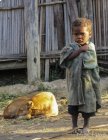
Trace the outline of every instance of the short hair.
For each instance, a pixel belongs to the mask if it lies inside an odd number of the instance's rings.
[[[87,27],[89,32],[92,33],[92,21],[90,19],[84,18],[78,18],[73,22],[72,27],[72,32],[74,28],[74,27],[78,27],[79,26],[83,27]]]

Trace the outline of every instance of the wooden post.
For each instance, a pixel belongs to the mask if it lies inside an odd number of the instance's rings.
[[[36,0],[24,0],[24,8],[25,24],[25,45],[27,49],[27,63],[28,79],[28,83],[30,84],[34,83],[38,80],[40,79],[40,54],[39,43],[38,26],[38,1]]]
[[[46,59],[45,62],[45,81],[49,81],[49,59]]]

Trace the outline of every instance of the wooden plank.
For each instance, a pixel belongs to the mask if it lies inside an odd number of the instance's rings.
[[[64,5],[64,17],[65,31],[65,37],[66,39],[65,40],[66,44],[65,42],[66,45],[72,42],[73,38],[72,40],[72,24],[74,20],[78,17],[78,12],[77,5],[76,1],[68,0],[67,1],[67,5]]]
[[[52,27],[51,23],[53,22],[51,22],[53,19],[51,11],[52,13],[52,8],[53,7],[49,6],[47,7],[46,8],[46,31],[45,46],[45,50],[46,52],[51,51],[52,45],[52,36],[54,33],[52,35],[52,31],[51,28],[52,30],[51,25]],[[45,81],[48,81],[49,79],[49,59],[46,59],[45,62]],[[52,1],[50,0],[46,0],[47,3],[50,3]]]
[[[108,50],[108,47],[103,47],[105,46],[98,48],[96,48],[96,51]]]
[[[60,58],[60,51],[56,52],[52,52],[46,53],[48,52],[42,52],[40,53],[40,57],[44,59],[47,58]],[[1,56],[3,55],[0,55],[0,60],[5,59],[15,59],[26,58],[26,55],[24,54],[20,54],[22,53],[18,54],[5,55]]]
[[[93,39],[97,50],[97,39],[96,34],[97,36],[96,31],[96,14],[95,1],[94,0],[92,1],[93,11]]]
[[[46,59],[45,62],[45,81],[49,81],[49,59]]]
[[[106,68],[102,68],[104,67],[99,66],[100,71],[107,73],[108,73],[108,69]]]
[[[7,11],[10,10],[8,11],[13,10],[24,9],[24,6],[20,5],[22,6],[10,7],[0,7],[0,11]]]
[[[75,0],[71,1],[73,0],[67,0],[67,8],[68,14],[71,24],[72,24],[75,19],[78,18],[78,11],[77,2]]]
[[[64,38],[66,37],[64,37],[65,35],[64,31],[65,33],[64,28],[64,20],[63,9],[63,5],[62,4],[60,5],[55,5],[53,9],[54,10],[53,15],[54,13],[54,22],[55,22],[53,26],[54,26],[54,38],[52,44],[53,42],[53,48],[54,52],[56,50],[61,50],[63,48],[65,40]]]
[[[25,31],[24,20],[24,10],[21,10],[21,24],[20,31],[20,35],[21,47],[22,45],[20,52],[20,53],[24,53],[25,55],[27,52],[27,50],[25,46],[25,33],[24,35]]]
[[[6,62],[10,62],[14,61],[21,62],[27,59],[25,58],[6,58],[8,59],[4,58],[2,59],[0,59],[0,63]]]
[[[10,61],[6,62],[0,63],[0,70],[5,70],[12,69],[16,69],[27,68],[27,62],[25,61],[18,61],[20,62],[16,61],[11,62],[13,61],[8,62]]]
[[[102,54],[104,53],[97,54],[97,56],[108,56],[108,52],[106,53]]]
[[[2,52],[2,47],[1,49],[2,43],[2,34],[3,28],[2,25],[3,27],[2,20],[3,22],[2,17],[2,11],[0,11],[0,55]]]
[[[45,45],[45,51],[50,51],[51,49],[51,42],[50,44],[51,40],[50,37],[51,39],[50,32],[50,23],[51,13],[50,15],[51,11],[51,7],[46,7],[46,32]],[[51,0],[46,0],[46,2],[49,2]]]
[[[37,5],[39,6],[48,6],[60,4],[65,4],[67,2],[65,1],[58,1],[54,2],[48,2],[40,4]]]
[[[39,13],[40,17],[39,15],[39,32],[40,46],[40,51],[45,51],[45,40],[44,39],[46,34],[45,33],[45,8],[43,7],[38,7],[40,8],[39,11],[40,15]],[[43,0],[39,1],[42,3],[43,3]]]
[[[105,68],[105,64],[107,68],[108,65],[108,62],[103,60],[98,60],[98,61],[99,64],[103,64]]]
[[[24,54],[11,54],[9,55],[0,55],[0,59],[9,59],[7,58],[11,59],[9,58],[15,58],[26,57],[26,55]]]
[[[46,52],[43,53],[42,51],[40,56],[42,59],[46,59],[50,58],[48,59],[55,58],[60,58],[60,51],[56,52],[44,53]]]
[[[106,4],[105,2],[106,6],[106,45],[108,48],[108,0],[106,0]]]
[[[101,46],[101,39],[102,41],[101,34],[101,19],[100,12],[100,8],[101,4],[100,6],[100,0],[98,0],[97,3],[97,18],[95,18],[99,21],[97,21],[98,25],[98,31],[97,29],[98,33],[97,32],[98,36],[98,40],[99,44],[98,46]]]
[[[87,0],[80,0],[80,7],[81,5],[80,9],[81,7],[80,13],[81,11],[81,17],[86,17],[87,18],[88,17],[87,6]]]
[[[103,5],[102,10],[103,16],[101,18],[103,17],[103,21],[102,19],[103,23],[103,38],[104,46],[106,46],[106,26],[104,17],[105,13],[105,9],[106,5],[105,7],[105,1],[103,0],[103,4],[102,7]]]
[[[58,50],[58,44],[56,44],[56,40],[57,40],[55,37],[54,23],[54,14],[53,7],[50,7],[50,21],[49,19],[50,23],[50,36],[51,34],[50,38],[50,42],[51,46],[50,50],[54,51],[52,50]]]
[[[63,8],[64,6],[64,24],[65,28],[64,26],[65,30],[65,45],[69,44],[70,42],[71,44],[72,37],[71,39],[71,34],[70,23],[69,19],[68,10],[66,9],[68,9],[67,5],[64,4]]]
[[[54,51],[41,52],[41,55],[51,55],[60,54],[61,50],[56,51],[58,50]]]
[[[88,18],[91,19],[93,25],[92,30],[93,31],[94,31],[94,30],[93,26],[94,28],[93,20],[94,19],[93,14],[94,16],[93,9],[93,2],[94,1],[91,0],[87,1],[87,8],[88,14]],[[95,34],[93,33],[92,34],[91,41],[94,42],[94,38]]]
[[[106,40],[105,43],[106,41],[106,46],[108,46],[108,1],[106,0],[105,1],[105,7],[106,5],[105,9],[106,7],[105,12],[105,25],[106,23],[105,30],[106,35],[105,38],[106,36]]]

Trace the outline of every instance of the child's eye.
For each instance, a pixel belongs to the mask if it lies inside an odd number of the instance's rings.
[[[76,36],[81,35],[82,36],[86,35],[84,34],[86,33],[72,33]]]

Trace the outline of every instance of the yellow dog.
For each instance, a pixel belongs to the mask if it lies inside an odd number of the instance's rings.
[[[58,105],[55,97],[53,93],[49,92],[41,92],[37,93],[38,94],[31,96],[33,97],[20,97],[15,100],[7,106],[4,110],[4,111],[3,115],[5,119],[9,119],[16,118],[20,116],[26,116],[27,119],[31,119],[32,117],[36,117],[40,115],[43,115],[47,117],[53,116],[57,116],[58,114]]]

